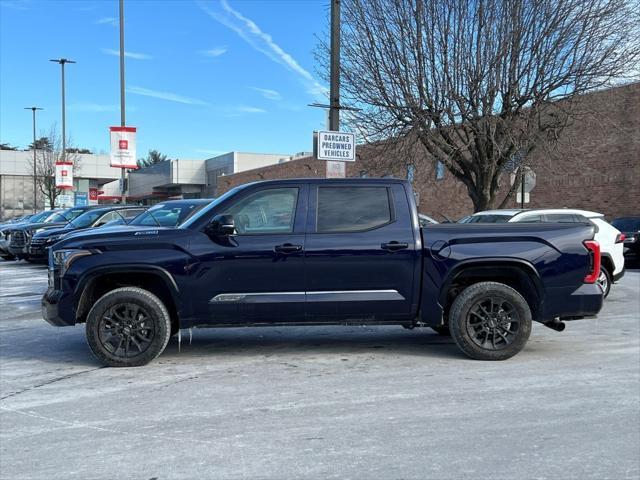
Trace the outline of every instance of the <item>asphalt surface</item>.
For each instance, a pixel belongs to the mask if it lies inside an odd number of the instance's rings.
[[[406,330],[399,327],[356,327],[262,328],[195,330],[190,343],[188,331],[183,331],[180,349],[175,337],[164,354],[151,365],[133,369],[100,368],[86,345],[83,326],[55,329],[40,319],[39,299],[46,286],[46,269],[28,264],[0,262],[0,479],[159,479],[249,478],[458,479],[640,479],[640,270],[630,271],[613,289],[598,319],[571,322],[561,334],[536,324],[526,349],[506,362],[478,362],[462,357],[451,340],[426,329]]]

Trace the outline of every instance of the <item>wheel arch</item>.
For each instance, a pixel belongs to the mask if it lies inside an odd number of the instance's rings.
[[[438,303],[442,306],[445,319],[456,295],[463,289],[473,284],[485,281],[492,281],[502,283],[514,289],[524,297],[531,310],[533,320],[540,320],[542,313],[542,304],[544,297],[544,288],[538,272],[532,264],[526,261],[517,259],[491,258],[475,259],[464,261],[451,270],[441,286]]]
[[[601,266],[605,268],[607,270],[611,277],[613,277],[613,274],[615,270],[615,267],[614,262],[612,256],[608,253],[602,253],[601,251]]]
[[[161,267],[149,266],[144,266],[129,266],[121,268],[101,267],[87,271],[80,279],[75,290],[75,314],[77,323],[84,322],[89,311],[96,300],[109,291],[118,288],[130,286],[142,288],[156,295],[165,305],[171,317],[172,324],[179,327],[182,310],[182,305],[179,299],[179,288],[170,273]]]

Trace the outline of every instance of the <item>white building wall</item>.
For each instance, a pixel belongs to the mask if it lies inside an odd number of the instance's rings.
[[[108,180],[120,178],[120,169],[111,167],[109,155],[87,154],[77,154],[78,160],[78,167],[74,173],[74,177],[101,180],[107,181]],[[33,151],[18,151],[0,150],[0,175],[5,175],[32,176],[32,169]]]
[[[268,154],[258,153],[234,152],[234,169],[233,173],[239,173],[244,171],[276,164],[288,161],[291,156],[287,154]]]

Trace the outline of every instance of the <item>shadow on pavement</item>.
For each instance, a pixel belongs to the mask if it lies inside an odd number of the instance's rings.
[[[255,327],[257,328],[194,329],[190,343],[188,330],[183,330],[179,351],[177,335],[171,338],[165,351],[158,360],[185,361],[195,358],[215,360],[220,357],[249,358],[288,355],[304,356],[329,355],[374,354],[378,356],[416,356],[426,358],[463,358],[451,338],[440,336],[426,327],[410,331],[397,327]],[[5,336],[0,355],[1,361],[36,361],[48,363],[94,366],[99,365],[90,351],[85,339],[84,328],[79,326],[52,333],[50,337],[39,335],[37,340],[22,342],[26,338],[17,334],[13,340]]]
[[[338,327],[267,327],[228,329],[194,329],[192,340],[190,345],[188,330],[183,330],[180,351],[178,351],[178,338],[174,335],[161,358],[180,358],[184,356],[208,356],[212,357],[225,356],[267,357],[277,355],[310,355],[326,354],[341,355],[371,353],[378,355],[392,355],[449,358],[462,356],[451,338],[441,336],[426,327],[411,331],[396,327]]]

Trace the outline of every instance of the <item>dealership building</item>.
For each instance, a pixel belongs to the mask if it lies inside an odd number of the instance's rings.
[[[33,151],[0,150],[0,219],[10,218],[14,216],[32,212],[34,208],[33,181]],[[99,192],[105,184],[120,177],[120,169],[110,167],[109,155],[87,154],[73,154],[77,159],[77,166],[74,170],[73,192],[69,203],[74,204],[82,201],[90,202],[89,197],[92,192]],[[38,190],[36,198],[37,202],[36,209],[40,210],[45,208],[45,198]]]
[[[219,181],[223,177],[272,165],[276,165],[291,161],[310,154],[303,152],[295,155],[285,154],[251,153],[233,151],[207,159],[172,159],[141,169],[129,171],[126,196],[128,204],[152,204],[169,199],[198,198],[211,198],[217,196],[220,189]],[[87,203],[119,203],[121,199],[120,180],[121,170],[110,166],[110,155],[80,154],[74,172],[74,187],[72,192],[68,193],[67,204],[76,205]],[[8,218],[33,211],[33,194],[32,151],[22,151],[0,150],[0,219]],[[46,207],[43,195],[38,191],[36,208],[40,210]]]
[[[310,154],[304,152],[293,155],[285,154],[253,153],[233,151],[203,160],[179,159],[173,159],[158,163],[129,173],[127,198],[130,203],[152,204],[166,199],[199,198],[212,198],[218,196],[223,177],[272,165],[279,165]],[[115,181],[105,185],[99,197],[100,201],[116,201],[120,200],[119,182]]]

